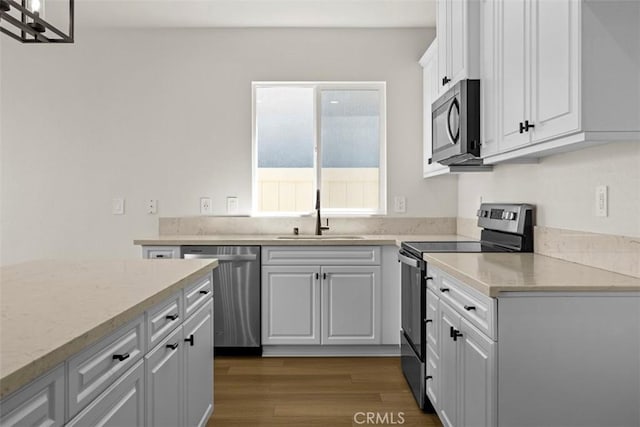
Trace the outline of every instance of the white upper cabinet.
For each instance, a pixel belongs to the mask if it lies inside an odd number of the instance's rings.
[[[488,164],[524,157],[534,158],[584,147],[588,144],[615,141],[640,139],[640,104],[637,97],[640,89],[640,3],[621,0],[598,2],[575,0],[484,0],[482,7],[482,67],[483,118],[482,125],[484,138],[482,155]],[[498,110],[497,141],[492,141],[489,129],[494,125],[492,112]],[[497,63],[491,60],[490,38],[495,36],[497,44],[493,51],[497,56]],[[497,78],[497,106],[492,104],[494,78]],[[497,73],[492,70],[492,64],[497,64]]]
[[[432,161],[432,104],[437,98],[439,91],[440,81],[438,78],[439,73],[438,66],[438,40],[436,37],[431,44],[420,60],[419,62],[423,69],[423,174],[424,178],[444,174],[449,172],[449,167]]]
[[[497,112],[498,83],[497,47],[497,2],[493,0],[483,0],[481,6],[481,40],[480,51],[481,57],[480,72],[481,86],[480,84],[481,98],[481,155],[484,156],[497,152],[498,110]]]
[[[477,0],[438,0],[436,20],[438,43],[438,92],[436,98],[443,93],[459,80],[467,78],[479,79],[479,57],[480,6]]]

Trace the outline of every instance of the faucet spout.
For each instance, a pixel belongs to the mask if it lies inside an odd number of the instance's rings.
[[[319,235],[318,236],[322,235],[322,231],[325,230],[329,230],[328,226],[325,227],[321,225],[321,201],[320,190],[318,189],[316,193],[316,202],[315,206],[316,212],[316,226],[315,235]]]

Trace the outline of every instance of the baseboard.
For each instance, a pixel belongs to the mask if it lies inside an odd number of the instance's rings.
[[[262,356],[265,357],[395,357],[400,356],[400,349],[399,345],[304,345],[273,345],[271,346],[263,346]]]

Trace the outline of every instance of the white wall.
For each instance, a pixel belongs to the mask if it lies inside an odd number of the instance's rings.
[[[544,158],[538,164],[518,165],[498,165],[491,174],[459,175],[458,209],[460,217],[474,217],[481,197],[488,202],[527,202],[537,205],[537,225],[589,232],[639,237],[640,233],[640,141],[608,144]],[[597,185],[608,185],[609,217],[595,217],[595,189]]]
[[[422,94],[421,69],[417,62],[435,34],[429,29],[354,30],[342,29],[223,29],[219,30],[172,30],[78,31],[75,44],[66,46],[24,46],[2,36],[1,95],[2,120],[1,260],[3,264],[41,257],[139,256],[139,249],[132,245],[132,239],[157,234],[157,217],[145,214],[145,199],[159,199],[159,216],[198,215],[200,196],[211,196],[215,214],[223,213],[227,195],[239,196],[241,209],[248,212],[251,198],[251,80],[359,80],[387,82],[388,127],[388,197],[407,195],[407,216],[456,216],[457,184],[455,177],[422,180]],[[126,216],[114,216],[110,213],[112,197],[126,197]]]

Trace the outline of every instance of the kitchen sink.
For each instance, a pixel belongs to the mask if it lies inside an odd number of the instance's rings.
[[[334,240],[351,239],[355,240],[364,238],[363,236],[347,235],[290,235],[288,236],[278,236],[277,239],[288,240],[321,240],[325,239],[330,240]]]

